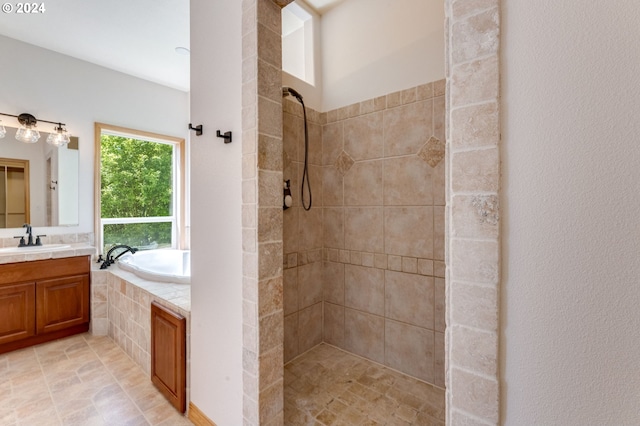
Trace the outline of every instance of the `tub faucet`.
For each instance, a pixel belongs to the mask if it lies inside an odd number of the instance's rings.
[[[130,252],[133,254],[139,250],[126,245],[116,245],[110,248],[105,257],[106,258],[101,265],[99,269],[106,269],[125,253]],[[113,258],[112,254],[115,250],[121,248],[125,249],[114,258]]]

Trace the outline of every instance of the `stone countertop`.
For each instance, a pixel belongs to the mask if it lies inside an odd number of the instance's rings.
[[[74,243],[63,249],[44,250],[45,246],[44,246],[42,251],[32,252],[25,251],[24,253],[17,252],[0,253],[0,264],[4,264],[22,262],[51,259],[63,258],[89,255],[93,257],[96,252],[96,248],[86,243]]]

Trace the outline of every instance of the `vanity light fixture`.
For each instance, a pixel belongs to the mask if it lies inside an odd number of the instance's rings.
[[[2,120],[0,120],[0,139],[5,137],[6,133],[6,130],[3,124],[2,125]]]
[[[39,140],[40,136],[39,131],[35,128],[37,124],[37,120],[33,115],[24,113],[17,116],[18,120],[21,125],[16,133],[15,138],[19,141],[26,143],[35,143]]]
[[[70,140],[69,134],[64,127],[64,123],[37,119],[32,115],[27,113],[23,113],[17,116],[12,114],[0,113],[0,115],[8,116],[17,118],[20,126],[16,133],[15,138],[19,141],[26,143],[35,143],[39,140],[40,134],[36,127],[38,121],[54,124],[54,133],[50,133],[45,142],[57,147],[68,144]],[[0,138],[4,138],[6,131],[0,123]]]
[[[50,133],[47,138],[46,142],[51,145],[58,147],[68,144],[70,141],[70,137],[68,133],[64,127],[62,123],[58,123],[58,124],[54,129],[56,133]]]

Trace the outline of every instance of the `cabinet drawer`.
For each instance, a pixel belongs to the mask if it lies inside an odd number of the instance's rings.
[[[37,310],[36,315],[37,333],[41,334],[59,330],[89,322],[89,275],[79,275],[69,277],[38,281],[36,285],[36,302]]]
[[[27,283],[8,286],[0,287],[0,344],[7,343],[27,338],[35,334],[35,283]]]

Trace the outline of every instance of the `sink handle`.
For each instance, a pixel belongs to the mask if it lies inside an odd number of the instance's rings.
[[[38,235],[36,236],[36,240],[35,245],[37,246],[42,246],[41,237],[45,237],[48,235],[43,234],[42,235]]]
[[[20,238],[19,246],[17,247],[22,247],[26,246],[26,245],[25,241],[24,236],[16,236],[13,238]]]

